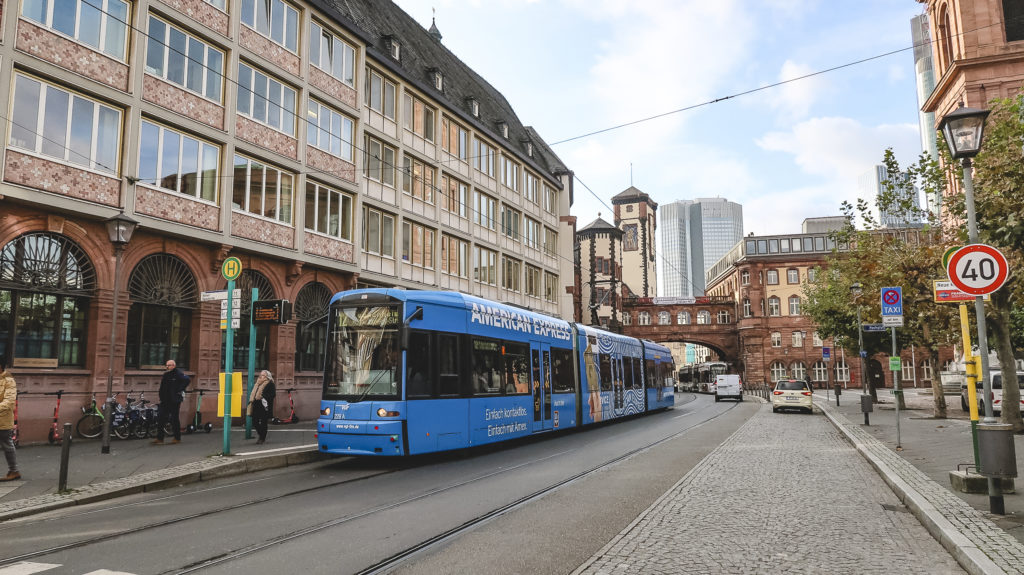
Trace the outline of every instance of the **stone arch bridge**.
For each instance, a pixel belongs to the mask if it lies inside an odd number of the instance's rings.
[[[707,296],[694,298],[657,298],[627,297],[622,301],[624,315],[629,314],[629,320],[622,322],[622,333],[660,343],[669,342],[684,342],[702,345],[715,351],[723,361],[733,362],[738,366],[742,360],[739,353],[739,343],[736,302],[732,298]]]

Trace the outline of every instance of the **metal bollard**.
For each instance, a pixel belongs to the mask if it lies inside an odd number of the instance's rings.
[[[63,434],[61,440],[61,454],[59,476],[58,492],[63,492],[67,491],[67,485],[68,469],[70,450],[72,439],[72,427],[71,423],[65,422],[63,429]]]
[[[861,409],[864,414],[864,425],[870,425],[869,420],[869,413],[873,411],[873,398],[868,394],[862,394],[860,400],[861,398]]]
[[[835,384],[833,389],[836,399],[836,406],[840,408],[840,398],[842,391],[841,385],[837,383],[838,384]]]

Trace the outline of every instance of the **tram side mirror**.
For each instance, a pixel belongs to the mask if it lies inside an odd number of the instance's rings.
[[[404,321],[400,342],[401,350],[407,350],[409,343],[409,324],[415,319],[423,319],[423,307],[418,306],[415,311],[410,314]]]

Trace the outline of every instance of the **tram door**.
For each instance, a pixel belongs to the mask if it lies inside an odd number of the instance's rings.
[[[551,359],[550,346],[546,344],[531,344],[531,374],[534,405],[534,431],[549,430],[553,428],[551,397]]]

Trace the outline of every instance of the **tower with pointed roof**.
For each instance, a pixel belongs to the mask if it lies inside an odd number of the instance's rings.
[[[658,204],[645,193],[635,187],[631,186],[612,198],[614,213],[614,226],[622,231],[622,250],[621,261],[623,272],[622,281],[633,295],[643,297],[655,297],[657,289],[657,262],[656,245],[657,213]]]
[[[620,261],[622,232],[612,224],[601,218],[599,213],[599,217],[576,233],[578,254],[577,259],[577,275],[580,279],[579,307],[575,312],[575,320],[590,325],[599,325],[614,330],[618,329],[621,315],[621,298],[618,292],[621,282],[622,267]]]

